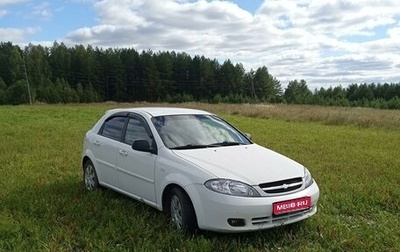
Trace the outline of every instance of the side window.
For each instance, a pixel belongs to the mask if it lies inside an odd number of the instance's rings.
[[[130,145],[132,145],[135,140],[147,140],[151,146],[152,143],[152,139],[151,137],[146,130],[146,128],[142,121],[139,120],[135,118],[129,118],[129,120],[126,131],[124,142]]]
[[[120,116],[118,117],[114,117],[110,119],[105,122],[101,134],[102,135],[109,138],[120,141],[123,131],[126,117],[122,117]]]

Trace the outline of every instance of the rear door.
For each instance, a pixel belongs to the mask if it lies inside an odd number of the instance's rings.
[[[120,116],[116,115],[118,116],[113,116],[107,119],[104,123],[98,134],[94,137],[91,149],[97,162],[97,170],[100,181],[100,183],[107,185],[111,187],[118,187],[117,175],[116,170],[116,166],[118,149],[117,148],[121,141],[127,118],[126,116]]]

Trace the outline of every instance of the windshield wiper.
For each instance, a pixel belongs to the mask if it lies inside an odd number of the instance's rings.
[[[192,149],[198,149],[203,148],[216,147],[212,145],[199,145],[193,144],[189,144],[187,145],[179,146],[171,148],[169,148],[175,150]]]
[[[226,141],[222,142],[216,143],[204,145],[196,144],[191,144],[180,146],[174,147],[169,149],[177,150],[192,149],[209,148],[216,147],[229,146],[244,145],[244,143],[236,142],[231,142]]]
[[[223,142],[216,143],[210,144],[214,147],[219,146],[234,146],[239,145],[243,145],[246,143],[236,142],[225,141]]]

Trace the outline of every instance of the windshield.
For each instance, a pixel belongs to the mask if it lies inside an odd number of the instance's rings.
[[[171,115],[167,116],[160,116],[152,118],[152,121],[166,147],[172,149],[186,149],[201,148],[236,145],[248,144],[252,143],[241,133],[220,118],[212,115]]]

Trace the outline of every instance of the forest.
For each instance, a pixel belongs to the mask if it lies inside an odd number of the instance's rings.
[[[151,102],[187,102],[194,101],[214,103],[256,103],[261,102],[276,103],[309,104],[332,106],[345,106],[368,107],[383,109],[400,109],[400,83],[351,83],[347,87],[335,86],[310,90],[305,80],[292,79],[284,89],[280,81],[270,74],[267,67],[263,66],[255,70],[246,71],[241,63],[234,64],[228,59],[221,63],[216,60],[197,55],[191,56],[183,52],[170,52],[145,50],[140,52],[132,48],[102,48],[79,45],[69,47],[62,43],[54,42],[50,47],[30,44],[22,48],[9,42],[0,42],[0,104],[57,103],[85,103],[109,101],[124,102],[146,101]]]

